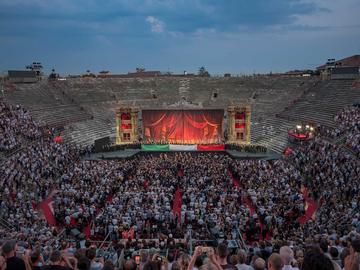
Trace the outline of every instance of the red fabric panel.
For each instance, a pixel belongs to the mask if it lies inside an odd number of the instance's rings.
[[[121,116],[121,120],[131,120],[131,116],[130,113],[122,113]]]
[[[223,110],[186,110],[182,111],[178,110],[173,111],[151,110],[144,110],[142,113],[144,136],[145,140],[148,140],[158,142],[187,143],[191,144],[204,143],[211,143],[216,142],[222,139]]]
[[[202,151],[210,151],[225,150],[225,145],[223,144],[212,144],[208,145],[197,145],[197,150]]]
[[[235,123],[235,128],[238,129],[244,129],[246,126],[246,124],[244,123]]]
[[[131,129],[132,127],[132,125],[130,124],[121,124],[121,129],[125,130],[126,129]]]
[[[83,232],[86,237],[86,239],[89,239],[91,235],[91,228],[89,223],[84,229]]]
[[[298,139],[303,139],[308,138],[308,135],[303,133],[298,133],[292,130],[288,132],[288,135]]]
[[[62,137],[60,136],[58,136],[54,138],[54,141],[57,143],[61,143],[62,141]]]
[[[39,209],[41,209],[45,218],[49,224],[49,225],[54,226],[56,225],[56,221],[54,216],[52,204],[53,204],[53,199],[52,195],[48,195],[50,196],[47,198],[38,205]]]
[[[287,147],[284,151],[284,155],[286,156],[290,155],[293,151],[293,149],[289,147]]]
[[[235,115],[235,119],[238,120],[245,119],[245,113],[241,112],[243,113],[237,112]]]

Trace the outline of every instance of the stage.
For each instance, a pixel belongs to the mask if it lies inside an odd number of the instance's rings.
[[[159,108],[155,109],[143,108],[139,108],[132,106],[119,108],[116,112],[116,136],[115,143],[118,145],[140,142],[144,144],[153,144],[192,145],[207,145],[220,144],[225,142],[236,144],[250,144],[250,131],[251,117],[250,104],[245,104],[234,105],[224,108],[188,108],[185,106],[174,108]]]

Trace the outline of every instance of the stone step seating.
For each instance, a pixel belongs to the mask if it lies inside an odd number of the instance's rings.
[[[51,127],[59,127],[64,126],[70,123],[75,122],[87,120],[92,117],[86,112],[78,107],[73,105],[68,106],[60,106],[40,109],[36,110],[32,110],[31,112],[33,116],[37,121],[42,122],[47,124]]]
[[[282,153],[286,146],[288,142],[288,137],[287,133],[290,129],[294,128],[294,122],[290,121],[286,121],[282,119],[275,117],[268,117],[260,122],[252,121],[251,130],[251,143],[256,144],[267,146],[271,150],[277,153]]]
[[[24,84],[18,85],[16,90],[6,94],[7,100],[14,104],[20,104],[31,111],[33,118],[43,124],[47,124],[50,126],[59,127],[72,122],[86,120],[92,117],[78,105],[69,99],[69,97],[60,90],[46,81],[34,84]]]
[[[333,80],[331,81],[326,81],[321,83],[314,89],[305,95],[289,109],[281,114],[284,116],[298,121],[309,122],[313,122],[335,128],[336,124],[334,121],[334,115],[344,107],[352,104],[360,100],[360,90],[351,88],[352,80]]]
[[[115,112],[118,107],[117,103],[104,103],[106,104],[92,105],[88,105],[84,108],[93,115],[93,119],[86,121],[72,124],[65,127],[64,135],[65,141],[76,143],[82,145],[90,145],[97,139],[108,136],[115,136],[116,132],[116,127]]]
[[[287,132],[296,125],[294,121],[289,121],[275,117],[276,114],[280,112],[293,100],[298,97],[300,93],[306,90],[314,81],[310,81],[305,84],[300,84],[297,80],[293,87],[286,88],[286,84],[280,80],[276,83],[274,82],[271,89],[261,89],[256,91],[257,98],[252,100],[251,108],[252,112],[251,121],[252,122],[251,129],[251,142],[255,144],[259,144],[267,146],[270,149],[278,153],[282,153],[287,144],[288,140]],[[278,82],[281,85],[277,85]]]
[[[179,87],[178,89],[179,95],[182,99],[189,100],[190,84],[190,79],[184,79],[179,81]]]
[[[15,91],[7,92],[6,97],[7,100],[14,104],[20,104],[26,108],[31,109],[63,105],[69,105],[70,103],[67,97],[57,91],[55,91],[45,83],[39,83],[37,84],[31,84],[17,85],[17,89]]]
[[[72,125],[66,127],[63,135],[66,142],[71,142],[84,146],[90,145],[94,143],[94,140],[104,137],[109,136],[115,136],[115,130],[113,130],[114,126],[103,121],[98,119],[89,120],[72,124]]]
[[[80,95],[76,92],[102,91],[108,93],[108,97],[101,100],[102,101],[109,101],[113,100],[115,94],[117,100],[122,100],[153,99],[152,92],[155,92],[158,98],[165,98],[169,97],[168,92],[176,88],[176,84],[172,80],[148,78],[146,79],[98,79],[95,81],[88,81],[85,83],[82,81],[76,80],[69,82],[69,87],[73,89],[73,93],[74,97],[78,100],[77,95]],[[164,88],[164,84],[167,85]],[[167,86],[171,85],[171,87]],[[84,99],[85,101],[88,99]]]

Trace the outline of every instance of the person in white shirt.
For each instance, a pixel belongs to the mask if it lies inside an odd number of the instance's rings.
[[[238,256],[238,264],[234,265],[236,266],[238,270],[253,270],[253,268],[249,265],[246,264],[247,255],[244,251],[240,250],[242,251],[239,251]]]
[[[288,246],[284,246],[280,248],[280,255],[284,261],[284,265],[282,269],[283,270],[299,270],[298,268],[294,267],[291,266],[291,263],[294,259],[294,253],[292,249]]]

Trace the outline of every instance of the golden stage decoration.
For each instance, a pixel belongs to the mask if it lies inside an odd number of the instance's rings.
[[[120,107],[116,112],[116,144],[127,144],[136,142],[138,139],[138,115],[139,109],[136,107]]]
[[[228,138],[227,143],[243,144],[250,144],[251,142],[250,132],[251,118],[251,110],[249,105],[237,105],[233,106],[229,106],[227,111],[228,113],[227,117],[228,119]]]

